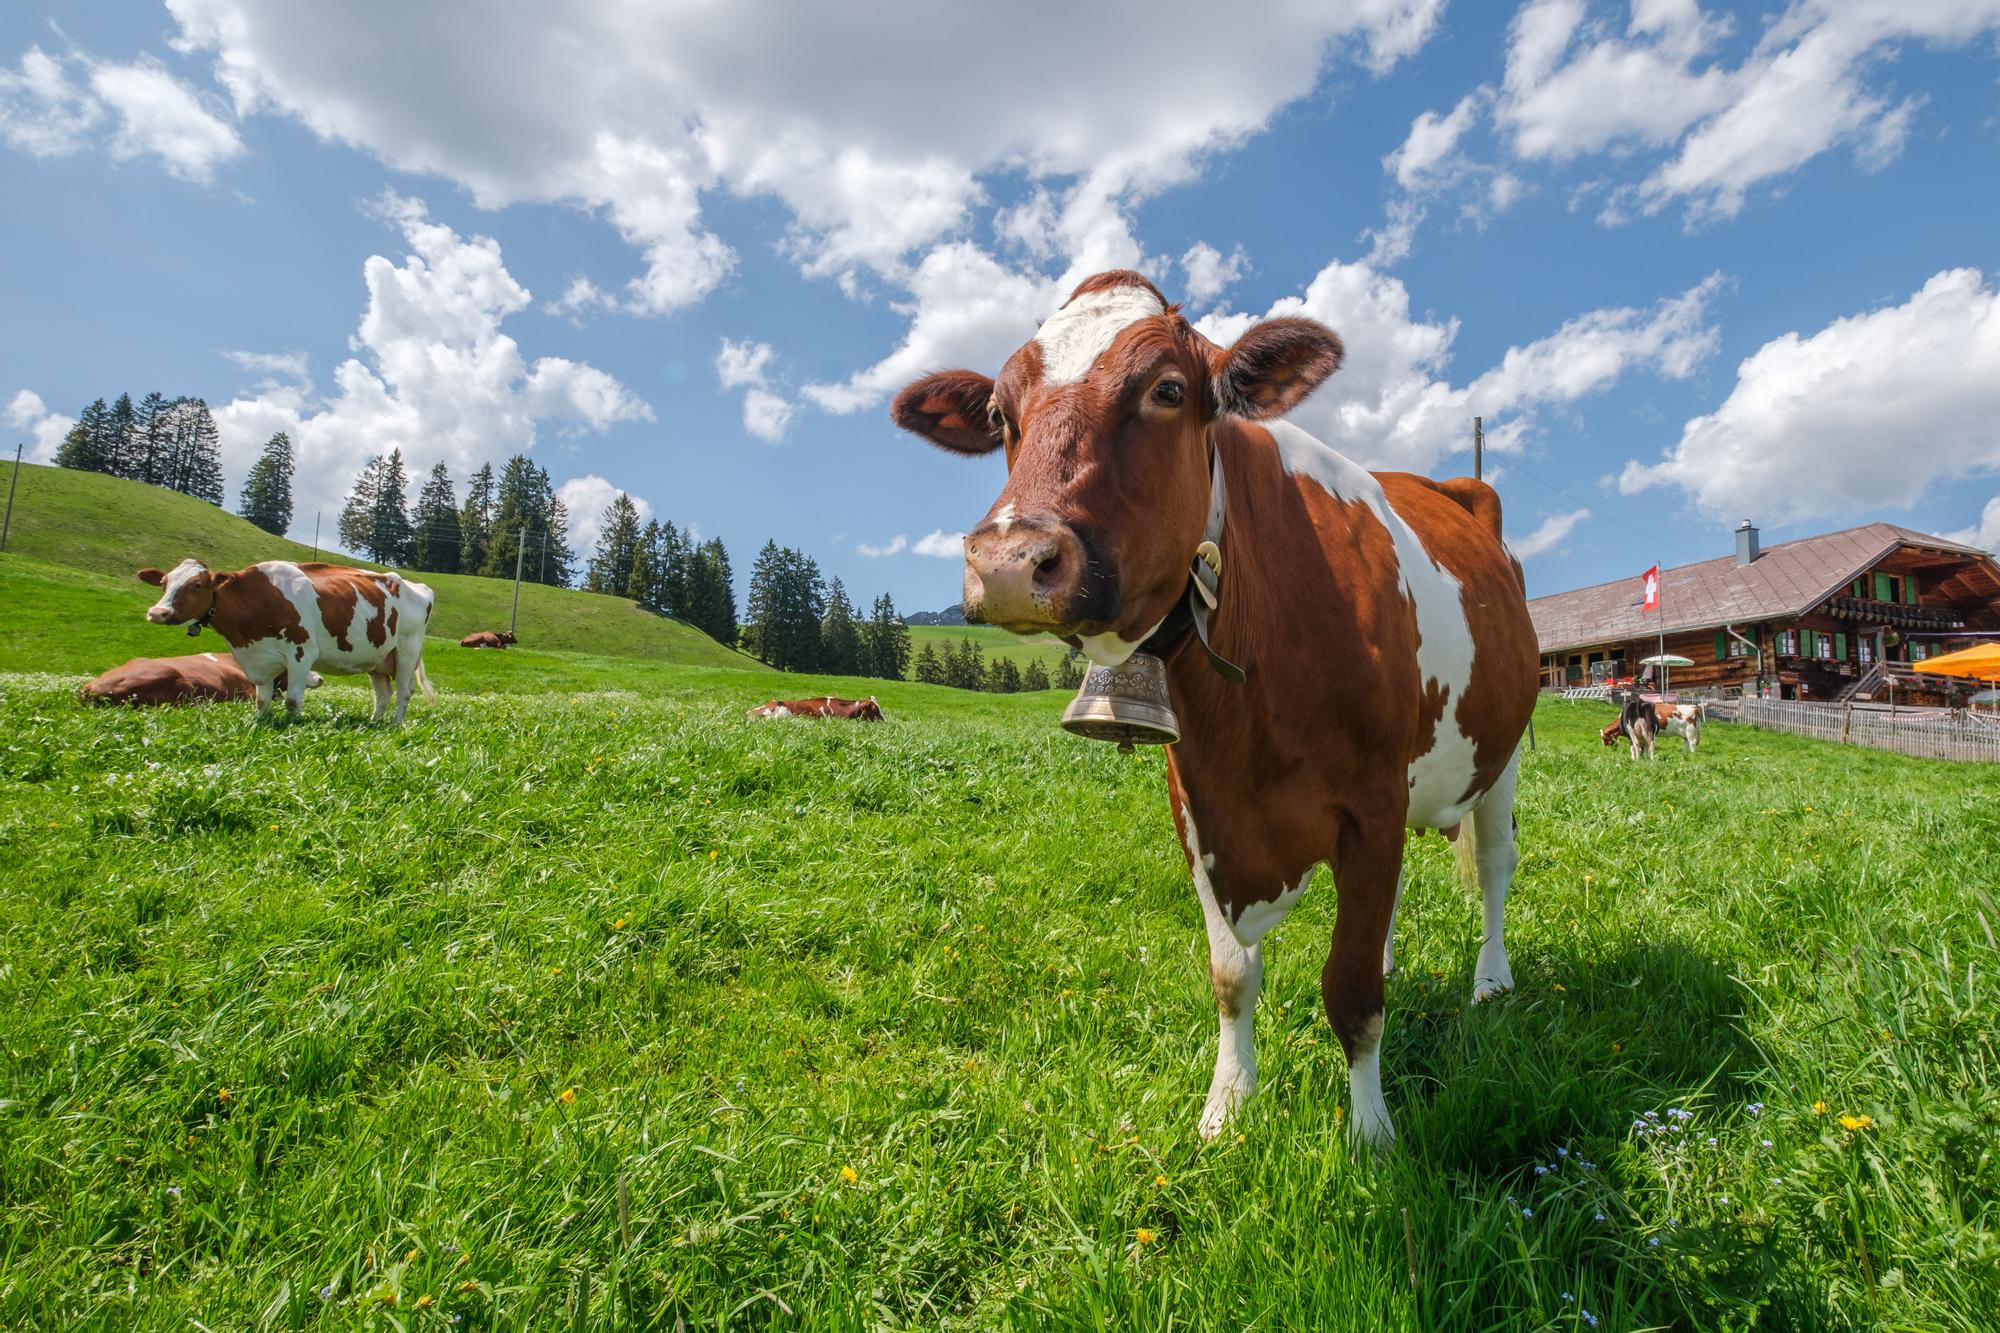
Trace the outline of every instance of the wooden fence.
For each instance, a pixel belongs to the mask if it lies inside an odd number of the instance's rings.
[[[2000,762],[2000,724],[1989,717],[1965,711],[1889,709],[1866,705],[1829,705],[1744,698],[1709,705],[1711,717],[1836,743],[1854,744],[1918,757],[1963,761]]]

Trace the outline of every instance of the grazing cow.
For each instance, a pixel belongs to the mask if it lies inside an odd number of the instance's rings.
[[[211,701],[218,702],[246,701],[257,697],[254,685],[231,657],[210,652],[174,658],[136,658],[103,673],[80,688],[80,698],[87,703],[145,706]],[[308,674],[307,688],[317,688],[324,682],[316,672]],[[282,689],[287,679],[281,672],[277,684]]]
[[[1655,744],[1657,721],[1654,705],[1639,698],[1635,693],[1624,697],[1618,722],[1618,734],[1630,741],[1630,758],[1637,762],[1643,752],[1648,759],[1656,759]]]
[[[435,597],[431,588],[395,574],[317,563],[265,562],[234,572],[213,572],[191,557],[166,574],[152,567],[137,571],[139,580],[163,589],[160,598],[145,614],[151,623],[187,626],[191,637],[208,625],[218,632],[255,688],[261,711],[268,710],[277,680],[287,675],[286,706],[291,716],[299,715],[307,679],[315,667],[330,674],[367,674],[374,687],[373,721],[383,718],[394,686],[394,723],[403,722],[413,686],[435,697],[422,668],[423,638]]]
[[[1600,733],[1604,745],[1613,747],[1621,738],[1632,737],[1634,746],[1633,758],[1637,758],[1640,743],[1636,734],[1636,724],[1641,720],[1634,710],[1646,710],[1647,735],[1643,743],[1648,757],[1654,757],[1654,743],[1660,733],[1682,735],[1688,753],[1693,754],[1698,746],[1703,715],[1703,708],[1699,703],[1677,704],[1642,702],[1634,695],[1624,703],[1619,719],[1605,726]]]
[[[1004,448],[1009,475],[997,499],[965,540],[965,617],[1020,633],[1051,632],[1111,668],[1143,646],[1163,658],[1181,740],[1166,752],[1170,805],[1204,911],[1220,1030],[1216,1065],[1199,1128],[1215,1136],[1255,1086],[1254,1013],[1262,981],[1261,941],[1299,898],[1318,863],[1332,867],[1339,910],[1321,980],[1324,1006],[1349,1062],[1352,1134],[1381,1147],[1394,1138],[1379,1074],[1385,984],[1408,831],[1453,830],[1461,867],[1484,893],[1484,937],[1473,977],[1475,1001],[1511,986],[1502,908],[1518,860],[1513,813],[1521,741],[1536,700],[1539,662],[1519,569],[1502,544],[1499,498],[1482,482],[1369,472],[1281,418],[1338,368],[1344,351],[1335,333],[1307,319],[1275,318],[1250,327],[1227,350],[1208,341],[1138,273],[1112,272],[1087,279],[993,378],[966,370],[939,372],[905,387],[892,406],[895,422],[950,451],[976,456]]]
[[[480,631],[465,636],[460,642],[460,647],[472,649],[502,649],[517,644],[518,640],[511,631]]]
[[[823,696],[818,698],[791,700],[773,700],[747,711],[748,716],[761,719],[802,718],[827,718],[862,721],[884,721],[884,716],[874,697],[861,701],[850,700],[833,696]]]

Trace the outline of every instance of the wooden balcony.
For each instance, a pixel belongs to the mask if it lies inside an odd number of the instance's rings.
[[[1858,623],[1937,631],[1961,628],[1965,622],[1957,612],[1948,608],[1925,607],[1841,594],[1830,598],[1818,609],[1821,614]]]

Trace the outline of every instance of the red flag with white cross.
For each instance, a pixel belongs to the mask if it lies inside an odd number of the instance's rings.
[[[1642,611],[1654,611],[1660,608],[1659,566],[1656,564],[1643,574],[1644,595]]]

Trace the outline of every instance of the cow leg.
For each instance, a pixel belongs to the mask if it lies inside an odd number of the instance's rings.
[[[1215,1138],[1255,1089],[1257,1070],[1254,1042],[1254,1015],[1260,995],[1263,972],[1260,943],[1242,944],[1216,898],[1206,867],[1197,855],[1193,874],[1204,911],[1209,947],[1209,973],[1219,1020],[1218,1047],[1213,1075],[1198,1127],[1202,1138]]]
[[[413,653],[407,654],[399,652],[396,656],[395,665],[396,698],[393,724],[400,726],[404,722],[407,710],[414,688],[415,675],[421,657]]]
[[[267,714],[273,699],[275,690],[275,680],[252,681],[258,706],[258,712],[260,717]]]
[[[1394,1130],[1381,1089],[1379,1058],[1384,1019],[1384,980],[1380,964],[1390,928],[1404,848],[1403,822],[1400,810],[1362,823],[1349,822],[1342,829],[1334,862],[1338,912],[1331,947],[1322,974],[1322,993],[1326,1013],[1348,1059],[1351,1109],[1347,1126],[1352,1141],[1380,1149],[1393,1145]]]
[[[1399,862],[1395,895],[1391,906],[1388,930],[1384,940],[1382,955],[1382,971],[1385,978],[1394,972],[1395,935],[1395,921],[1400,905],[1400,900],[1404,887],[1404,867]]]
[[[1483,936],[1475,972],[1473,1000],[1476,1004],[1514,985],[1504,938],[1504,906],[1519,859],[1513,810],[1520,758],[1518,747],[1505,770],[1471,815],[1473,842],[1472,859],[1482,898]]]
[[[392,689],[390,678],[378,672],[369,674],[369,678],[373,691],[373,705],[370,719],[371,723],[380,721],[389,709]]]

